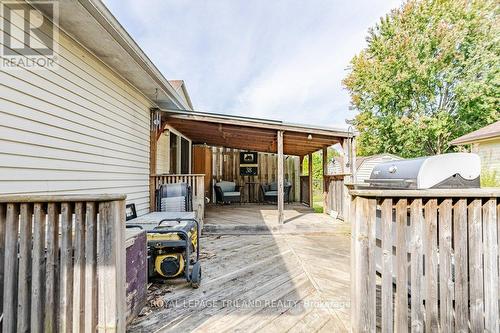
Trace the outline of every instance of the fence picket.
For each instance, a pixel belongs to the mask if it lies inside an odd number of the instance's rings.
[[[484,332],[484,321],[483,314],[484,308],[483,295],[483,265],[482,230],[481,199],[475,199],[470,204],[468,208],[468,227],[469,247],[468,256],[469,254],[470,290],[470,324],[472,332]]]
[[[498,296],[498,261],[497,257],[498,253],[497,223],[496,208],[496,199],[489,199],[483,203],[483,215],[484,259],[484,287],[485,301],[484,305],[485,309],[485,330],[492,332],[498,331],[499,319]]]
[[[439,280],[439,292],[440,298],[439,302],[441,315],[440,320],[441,329],[445,332],[453,332],[453,289],[452,266],[451,259],[453,250],[452,249],[452,199],[445,199],[439,206]]]
[[[407,229],[407,199],[399,199],[396,205],[396,265],[397,269],[396,282],[396,293],[395,316],[395,332],[406,332],[408,329],[408,275],[407,277],[408,266],[407,253],[408,253],[406,237]]]
[[[414,199],[411,204],[410,210],[411,238],[410,248],[411,254],[411,274],[410,278],[411,282],[411,328],[412,332],[423,332],[424,328],[423,321],[423,302],[422,298],[423,292],[423,287],[422,283],[423,275],[423,243],[422,239],[423,231],[423,222],[422,199]]]
[[[425,205],[425,233],[424,237],[425,243],[424,247],[425,263],[425,319],[426,317],[425,328],[425,332],[434,332],[438,331],[438,291],[437,287],[438,283],[438,264],[437,241],[437,199],[429,199]]]
[[[455,258],[455,304],[456,332],[468,332],[468,315],[469,311],[468,286],[468,268],[467,257],[468,259],[467,246],[468,239],[467,234],[467,203],[466,199],[459,199],[455,204],[453,208],[453,225]]]
[[[18,235],[18,220],[19,204],[7,204],[6,211],[5,238],[4,274],[3,289],[3,309],[2,332],[7,333],[11,333],[16,331],[16,320],[17,304],[16,300],[17,292],[17,270],[18,264],[17,257]]]
[[[382,283],[381,287],[382,325],[382,332],[386,333],[393,332],[393,277],[393,247],[392,230],[393,222],[392,208],[393,206],[391,198],[384,198],[381,204],[381,224],[382,246]]]
[[[30,332],[30,322],[31,324],[30,313],[31,308],[30,303],[30,288],[32,239],[32,205],[27,203],[23,203],[20,205],[19,236],[19,242],[18,279],[18,284],[17,325],[17,332]]]
[[[45,279],[44,273],[45,271],[44,265],[45,259],[45,247],[46,213],[42,204],[40,203],[34,203],[33,239],[32,272],[31,301],[31,332],[35,333],[39,333],[43,332],[43,312],[44,314],[43,302]]]

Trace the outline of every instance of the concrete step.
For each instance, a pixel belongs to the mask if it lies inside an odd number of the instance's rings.
[[[207,235],[212,234],[242,235],[247,234],[274,234],[307,235],[333,235],[346,232],[348,230],[344,227],[340,228],[338,225],[312,225],[308,226],[302,225],[297,226],[295,225],[279,225],[269,226],[261,224],[226,224],[222,225],[210,224],[205,224],[202,233]]]

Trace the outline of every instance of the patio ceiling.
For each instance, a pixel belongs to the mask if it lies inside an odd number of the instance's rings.
[[[223,147],[277,153],[277,131],[284,130],[283,152],[287,155],[303,156],[340,142],[350,136],[347,131],[336,129],[290,124],[279,121],[243,117],[239,117],[208,113],[185,111],[187,112],[166,110],[163,114],[164,122],[192,140],[193,144],[204,144]]]

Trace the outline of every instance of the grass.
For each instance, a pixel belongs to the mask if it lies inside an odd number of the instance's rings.
[[[482,170],[481,175],[481,187],[500,187],[500,178],[495,170]]]
[[[314,195],[313,196],[313,208],[315,213],[323,213],[323,198],[322,194],[316,194]]]

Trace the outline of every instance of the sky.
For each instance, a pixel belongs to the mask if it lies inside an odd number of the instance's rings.
[[[288,122],[346,128],[345,120],[354,118],[355,111],[349,109],[350,101],[349,94],[342,86],[341,80],[348,74],[349,63],[353,56],[365,47],[368,28],[374,25],[390,10],[401,5],[401,0],[186,0],[104,0],[107,6],[167,79],[184,79],[195,109],[202,111],[283,120]]]

